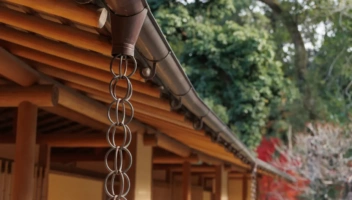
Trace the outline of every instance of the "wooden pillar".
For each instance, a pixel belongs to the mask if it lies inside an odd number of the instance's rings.
[[[143,133],[136,133],[138,134],[133,134],[133,138],[130,146],[128,147],[131,152],[133,157],[133,163],[131,169],[127,172],[131,181],[131,187],[130,191],[127,196],[128,200],[152,200],[152,146],[145,146],[143,143]]]
[[[244,173],[242,183],[242,198],[243,200],[247,200],[248,198],[248,178]]]
[[[182,179],[182,199],[185,200],[191,200],[191,167],[191,163],[189,161],[185,161],[183,164]]]
[[[215,178],[215,196],[215,200],[228,200],[228,173],[225,169],[223,165],[219,165],[216,167]]]
[[[47,200],[48,198],[48,191],[49,177],[51,152],[51,147],[48,145],[40,145],[39,152],[39,157],[38,162],[41,167],[44,167],[44,174],[42,182],[42,190],[40,196],[41,194],[41,200]]]
[[[34,188],[33,187],[33,176],[35,164],[35,156],[36,138],[37,116],[37,107],[29,102],[21,102],[18,108],[16,135],[16,144],[15,157],[13,183],[12,200],[32,200]]]

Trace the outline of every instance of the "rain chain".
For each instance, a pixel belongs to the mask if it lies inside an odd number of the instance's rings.
[[[110,66],[110,71],[113,77],[110,83],[109,91],[113,100],[109,106],[107,115],[111,124],[106,134],[107,141],[111,147],[105,155],[105,165],[109,172],[105,180],[104,187],[106,195],[109,197],[109,200],[127,200],[126,197],[130,189],[131,185],[127,172],[132,166],[132,155],[128,148],[131,143],[132,139],[131,131],[128,125],[132,120],[134,115],[134,109],[130,101],[133,90],[130,78],[137,70],[137,62],[133,56],[119,55],[115,55],[111,61]],[[126,94],[117,96],[117,84],[122,81],[126,82],[127,87]],[[122,144],[116,144],[115,140],[117,132],[121,132],[122,129],[123,135]],[[134,67],[133,71],[129,74],[127,74],[128,62],[129,60],[133,61]],[[118,73],[115,73],[113,64],[115,60],[119,60]],[[114,157],[113,162],[113,166],[109,166],[109,156],[111,153]],[[130,111],[130,118],[126,117],[127,110],[127,106]]]
[[[251,198],[252,200],[256,200],[257,198],[257,164],[255,164],[253,168],[253,170],[251,176]]]

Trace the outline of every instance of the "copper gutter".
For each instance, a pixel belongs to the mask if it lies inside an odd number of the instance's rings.
[[[223,123],[209,107],[200,99],[187,76],[183,70],[177,58],[169,45],[155,19],[151,12],[147,3],[145,0],[106,0],[109,8],[120,15],[124,15],[127,16],[136,14],[147,8],[149,11],[143,25],[136,45],[139,53],[143,55],[139,58],[149,64],[149,66],[154,66],[152,60],[157,60],[156,67],[156,75],[168,91],[176,98],[192,113],[202,121],[212,132],[215,138],[221,139],[222,143],[226,143],[225,148],[237,155],[243,156],[253,165],[257,164],[260,169],[280,176],[290,181],[294,181],[294,178],[282,172],[276,168],[256,158],[247,148],[232,132],[227,125]]]

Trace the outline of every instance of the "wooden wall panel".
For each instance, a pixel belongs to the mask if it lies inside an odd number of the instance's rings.
[[[229,179],[228,185],[229,187],[229,199],[232,200],[243,200],[243,183],[242,178],[238,178],[240,179]]]
[[[192,186],[192,192],[191,197],[192,195],[191,199],[194,200],[203,200],[203,188],[199,186]]]
[[[102,200],[103,194],[103,181],[90,180],[85,178],[81,178],[66,176],[55,174],[49,174],[49,183],[48,200],[78,200],[82,199],[87,200]]]
[[[155,200],[162,200],[171,199],[171,185],[169,183],[161,181],[153,181],[152,195],[152,199]]]
[[[203,191],[203,193],[202,200],[211,200],[212,193],[208,191]]]
[[[204,191],[202,187],[194,185],[192,185],[191,190],[191,199],[194,200],[211,200],[211,194],[207,194],[207,191],[205,195],[204,196]],[[169,198],[165,198],[165,199],[176,200],[184,200],[182,197],[182,182],[176,180],[172,186],[172,190],[171,195]],[[154,198],[153,200],[155,200]]]

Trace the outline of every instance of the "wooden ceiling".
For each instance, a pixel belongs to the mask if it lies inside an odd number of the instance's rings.
[[[38,129],[38,134],[66,134],[70,133],[81,134],[103,133],[107,128],[109,123],[106,117],[106,105],[112,101],[108,91],[111,76],[109,70],[111,46],[109,33],[106,28],[98,29],[98,8],[91,5],[77,5],[74,0],[66,0],[58,1],[50,0],[33,3],[23,0],[0,0],[0,46],[24,62],[44,77],[48,77],[53,80],[50,84],[59,85],[61,95],[61,88],[73,90],[70,94],[79,94],[78,97],[72,97],[70,102],[65,102],[61,106],[59,97],[59,105],[54,107],[46,107],[39,110]],[[186,120],[183,114],[171,110],[168,99],[161,98],[161,92],[158,86],[151,82],[147,82],[137,73],[131,78],[134,91],[131,101],[135,109],[135,123],[131,124],[133,131],[138,131],[144,124],[199,152],[248,169],[249,167],[218,144],[214,143],[206,136],[204,131],[194,130],[192,122]],[[10,134],[12,130],[13,119],[16,113],[14,108],[0,108],[0,134]],[[16,83],[0,76],[0,87],[6,87]],[[123,94],[126,90],[126,84],[121,82],[118,86],[118,94]],[[47,82],[40,79],[39,84],[47,84]],[[74,108],[66,105],[74,103]],[[73,19],[74,14],[80,16]],[[98,107],[94,105],[104,105],[104,107]],[[90,100],[82,101],[83,97]]]

